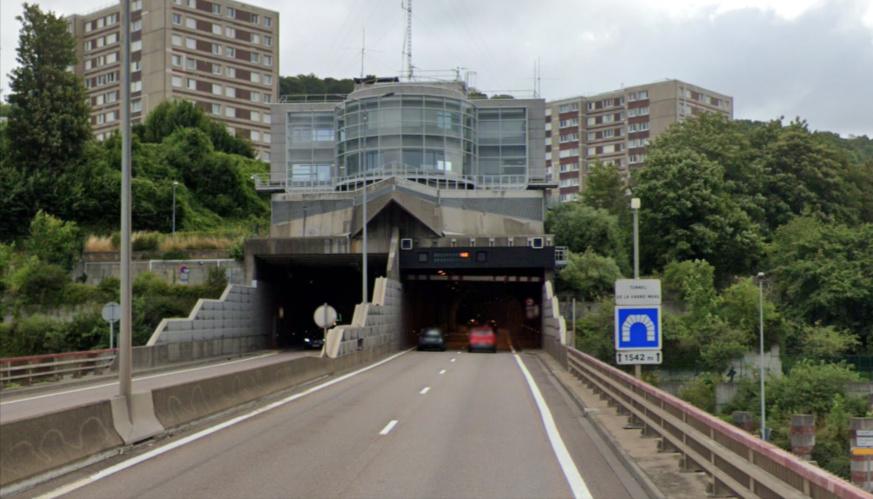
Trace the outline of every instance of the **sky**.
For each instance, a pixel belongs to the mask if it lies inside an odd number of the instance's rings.
[[[472,83],[483,91],[532,95],[536,60],[541,62],[540,95],[548,100],[596,93],[664,79],[679,79],[734,97],[735,118],[761,120],[802,117],[812,129],[873,137],[873,0],[413,0],[412,61],[420,75],[442,76],[460,66],[462,75],[471,72]],[[252,4],[280,11],[280,75],[308,73],[339,78],[357,76],[361,69],[361,47],[365,38],[364,73],[394,76],[400,72],[406,19],[399,0],[248,0]],[[20,0],[0,0],[0,90],[8,94],[8,72],[14,67],[21,6]],[[113,3],[106,0],[33,0],[44,8],[64,15],[87,12]]]

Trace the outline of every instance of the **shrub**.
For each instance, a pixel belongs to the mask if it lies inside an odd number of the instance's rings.
[[[161,256],[161,259],[168,260],[174,260],[185,259],[189,257],[185,252],[178,250],[172,250],[164,252]]]
[[[205,285],[208,295],[222,294],[228,283],[227,279],[225,269],[218,267],[208,268],[208,273]]]
[[[60,304],[63,300],[65,288],[70,283],[67,273],[59,266],[42,261],[35,256],[32,256],[16,269],[10,279],[10,287],[19,305],[25,306],[32,305],[47,305],[52,306]]]
[[[718,375],[713,373],[702,373],[691,380],[682,386],[679,392],[679,397],[698,407],[710,413],[714,413],[716,408],[716,385],[718,381]]]
[[[133,235],[132,243],[132,251],[157,251],[159,248],[161,240],[161,235],[154,232],[138,232]]]
[[[60,219],[40,210],[34,217],[30,226],[30,237],[25,243],[25,249],[30,255],[34,255],[46,262],[57,265],[66,270],[72,269],[73,264],[81,250],[81,244],[78,226],[73,222],[65,222]]]

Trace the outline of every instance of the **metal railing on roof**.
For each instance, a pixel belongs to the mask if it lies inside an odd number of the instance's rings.
[[[289,94],[287,95],[280,95],[278,102],[281,103],[315,103],[338,102],[342,102],[346,100],[348,94]]]

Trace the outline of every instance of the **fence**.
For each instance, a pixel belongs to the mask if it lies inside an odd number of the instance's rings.
[[[712,495],[732,494],[739,497],[784,498],[800,497],[827,498],[868,498],[873,497],[849,483],[691,405],[593,357],[570,347],[566,349],[568,369],[642,426],[644,435],[657,436],[662,439],[662,449],[681,453],[683,467],[687,470],[703,470],[713,478]]]
[[[0,358],[0,385],[5,385],[11,383],[30,384],[36,381],[45,381],[56,380],[66,376],[78,377],[88,374],[99,374],[109,369],[115,360],[115,349],[110,349],[97,350],[21,357]]]

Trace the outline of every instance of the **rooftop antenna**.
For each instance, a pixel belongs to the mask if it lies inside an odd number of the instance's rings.
[[[534,87],[533,94],[534,98],[539,98],[541,94],[541,58],[539,57],[535,60],[534,69]]]
[[[365,33],[365,27],[362,27],[362,40],[361,57],[361,61],[360,78],[363,79],[364,77],[364,72],[365,50],[365,40],[366,42]]]
[[[401,6],[406,12],[406,28],[404,48],[406,59],[406,78],[411,81],[413,77],[412,50],[412,0],[406,0],[405,3],[401,0]]]

